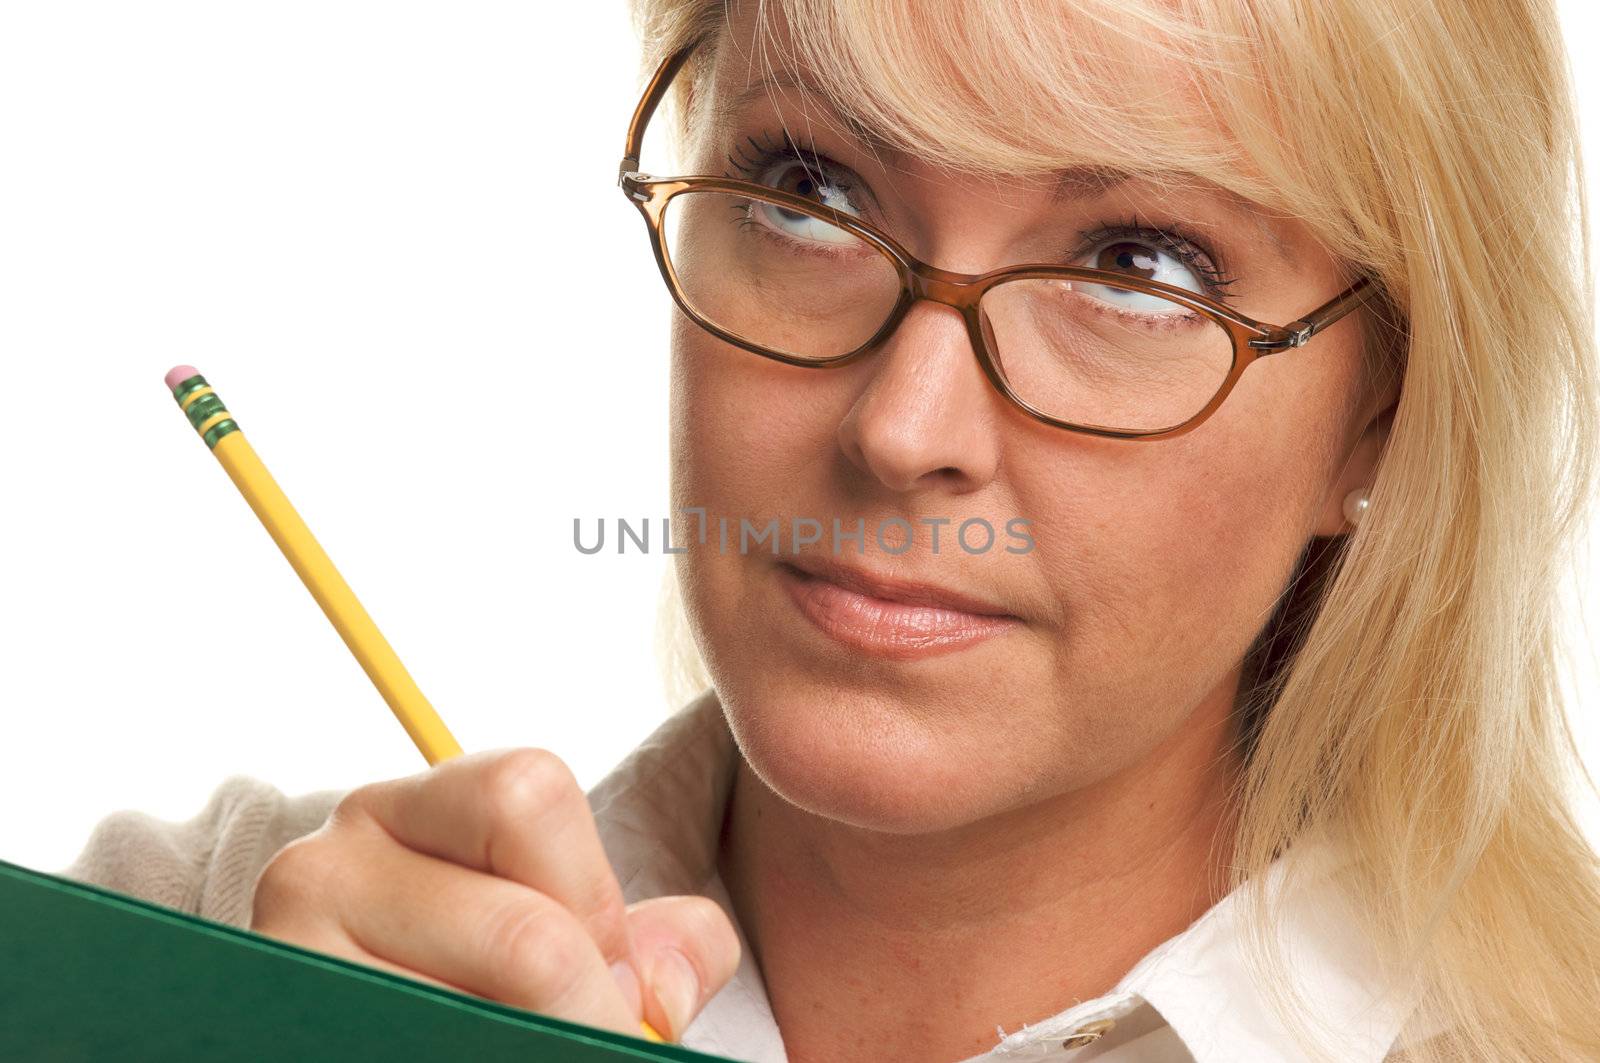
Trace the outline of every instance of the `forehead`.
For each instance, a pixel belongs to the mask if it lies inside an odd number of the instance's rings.
[[[1093,182],[1124,172],[1212,182],[1226,189],[1244,158],[1211,109],[1200,70],[1210,63],[1188,36],[1156,33],[1115,6],[1048,0],[957,0],[932,6],[923,0],[883,0],[851,9],[805,0],[731,0],[713,47],[702,121],[713,129],[727,129],[751,108],[765,107],[800,125],[820,125],[851,136],[888,160],[917,159],[938,168],[1009,178]]]

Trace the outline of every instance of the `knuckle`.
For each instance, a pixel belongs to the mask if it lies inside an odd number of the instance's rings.
[[[258,876],[252,901],[252,922],[259,923],[282,920],[294,912],[314,907],[319,897],[323,896],[329,858],[325,844],[315,836],[306,836],[290,842],[271,857]]]
[[[575,904],[564,900],[570,912],[588,936],[591,944],[606,960],[619,959],[626,954],[628,946],[628,916],[627,907],[613,876],[608,873],[586,881],[583,898]]]
[[[345,827],[368,822],[375,818],[373,813],[375,792],[380,784],[367,784],[348,791],[337,802],[331,812],[328,821],[330,826]]]
[[[537,748],[524,748],[511,751],[497,758],[488,765],[482,776],[484,806],[494,829],[512,829],[525,827],[530,817],[582,794],[581,790],[572,772],[562,759],[548,750]]]
[[[615,928],[619,938],[624,937],[627,923],[627,906],[613,874],[597,875],[592,883],[592,894],[589,898],[585,914],[593,919],[598,925]]]
[[[488,923],[484,955],[488,957],[486,974],[494,986],[514,987],[517,996],[530,996],[546,1004],[561,1000],[573,991],[583,976],[592,942],[571,915],[554,902],[534,903],[519,901],[508,905]]]

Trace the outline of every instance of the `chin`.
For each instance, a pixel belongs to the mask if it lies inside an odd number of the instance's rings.
[[[805,684],[792,687],[768,688],[748,696],[718,685],[731,730],[754,774],[785,801],[814,815],[867,830],[899,834],[927,833],[959,826],[1003,810],[1002,780],[1008,777],[1005,750],[1011,743],[970,733],[981,721],[969,720],[953,725],[950,716],[920,712],[892,694],[847,689],[833,685]]]

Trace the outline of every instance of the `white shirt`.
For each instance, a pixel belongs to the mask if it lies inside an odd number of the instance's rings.
[[[601,838],[628,903],[661,895],[700,894],[718,901],[739,933],[741,956],[737,971],[687,1028],[680,1041],[685,1047],[752,1063],[788,1063],[762,978],[716,866],[716,851],[739,752],[713,691],[707,691],[664,722],[588,794]],[[1234,892],[1220,900],[1186,929],[1151,950],[1104,997],[1068,1003],[1056,1014],[1008,1033],[997,1025],[995,1046],[960,1063],[1003,1061],[1010,1063],[1266,1063],[1304,1058],[1244,966]],[[1280,928],[1307,1001],[1314,1007],[1322,1044],[1347,1063],[1375,1063],[1385,1057],[1412,1011],[1412,998],[1403,993],[1376,994],[1380,981],[1371,951],[1342,915],[1343,895],[1328,887],[1327,875],[1341,865],[1330,847],[1301,842],[1292,853],[1312,870],[1285,899]],[[1285,857],[1271,865],[1272,889],[1281,894]],[[897,1058],[894,1045],[885,1044],[881,1059]]]

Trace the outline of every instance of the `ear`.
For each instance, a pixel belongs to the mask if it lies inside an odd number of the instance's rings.
[[[1339,473],[1332,482],[1313,531],[1314,535],[1326,537],[1353,531],[1353,526],[1344,514],[1344,501],[1352,491],[1370,489],[1376,477],[1378,465],[1388,439],[1398,403],[1401,383],[1401,371],[1389,373],[1390,383],[1364,403],[1358,414],[1361,426]]]

